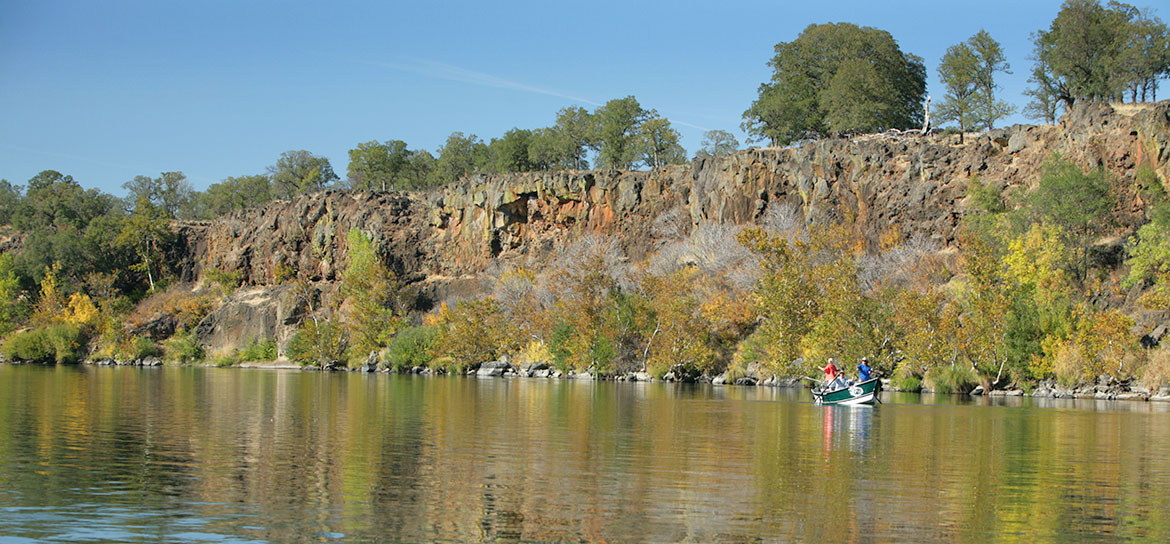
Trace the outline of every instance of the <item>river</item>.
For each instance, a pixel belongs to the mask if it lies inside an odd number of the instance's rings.
[[[0,542],[364,542],[368,541],[811,542],[1170,541],[1170,406],[1162,403],[969,398],[886,394],[880,407],[814,407],[807,391],[754,387],[627,383],[201,368],[40,367],[0,365]]]

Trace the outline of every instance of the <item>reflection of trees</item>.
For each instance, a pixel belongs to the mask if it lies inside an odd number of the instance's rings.
[[[1170,505],[1159,499],[1170,478],[1162,465],[1170,434],[1166,411],[1141,413],[950,404],[894,404],[858,409],[811,406],[805,393],[773,389],[595,382],[450,378],[202,369],[0,368],[0,489],[37,504],[65,505],[94,500],[92,493],[115,490],[129,493],[99,497],[104,502],[157,512],[160,536],[174,516],[197,517],[209,530],[277,541],[302,540],[331,531],[353,538],[488,540],[843,541],[939,539],[949,541],[1092,539],[1105,535],[1162,542],[1170,536]]]

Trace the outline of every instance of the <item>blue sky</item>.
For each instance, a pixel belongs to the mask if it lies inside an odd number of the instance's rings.
[[[588,107],[630,95],[669,118],[683,135],[683,146],[693,154],[707,128],[729,130],[739,136],[740,117],[770,74],[766,65],[775,43],[794,39],[809,23],[848,22],[889,30],[904,51],[923,57],[929,74],[928,93],[941,98],[936,66],[945,49],[984,28],[1002,43],[1014,74],[1002,77],[1003,98],[1022,108],[1030,69],[1031,33],[1048,26],[1061,6],[1057,0],[953,2],[904,1],[740,2],[394,2],[142,1],[74,2],[0,0],[0,177],[21,185],[41,170],[54,169],[73,176],[83,185],[122,196],[121,184],[135,176],[183,170],[198,190],[229,176],[261,173],[285,151],[302,148],[327,157],[343,177],[350,149],[367,140],[402,139],[412,148],[438,149],[452,131],[472,132],[487,141],[514,127],[535,128],[551,125],[558,110],[571,104]],[[1029,122],[1017,114],[1008,123]]]

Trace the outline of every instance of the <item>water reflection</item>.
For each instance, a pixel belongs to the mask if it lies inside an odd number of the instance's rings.
[[[278,542],[312,540],[495,541],[923,541],[1168,539],[1170,509],[1161,498],[1170,476],[1163,452],[1170,446],[1170,418],[1163,404],[1050,399],[883,395],[884,404],[872,407],[814,406],[807,391],[765,388],[371,375],[205,369],[52,368],[0,366],[0,536],[41,540]]]

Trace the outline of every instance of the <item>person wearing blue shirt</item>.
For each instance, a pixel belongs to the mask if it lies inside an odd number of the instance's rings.
[[[859,374],[859,382],[864,381],[871,379],[871,375],[872,369],[868,364],[868,360],[866,357],[862,357],[860,363],[857,367]]]

